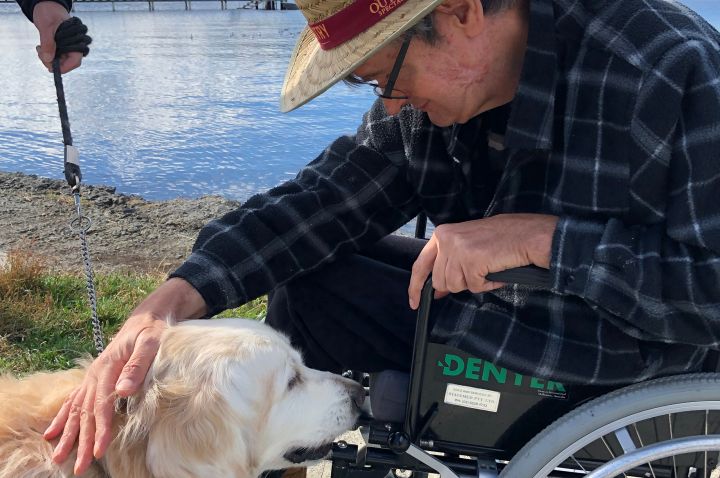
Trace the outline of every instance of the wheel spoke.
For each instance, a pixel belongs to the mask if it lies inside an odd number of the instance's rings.
[[[605,438],[606,437],[601,437],[601,440],[604,445],[612,458],[613,459],[617,458],[616,457],[616,456],[610,447]]]
[[[641,447],[645,447],[644,442],[640,433],[637,427],[637,423],[633,423],[632,425],[639,442],[640,446]],[[648,467],[649,467],[652,478],[657,478],[657,477],[653,468],[652,463],[648,462]]]
[[[583,466],[575,457],[575,455],[571,455],[571,459],[575,462],[576,466],[579,467],[579,471],[580,470],[587,473],[588,471]]]
[[[668,414],[669,429],[670,439],[671,441],[674,437],[673,436],[673,427],[672,414]],[[678,476],[677,469],[676,459],[674,455],[672,458],[673,464],[673,468],[674,476],[676,477]]]
[[[704,453],[704,459],[703,476],[706,478],[708,477],[708,456],[707,449]],[[708,434],[708,422],[709,410],[705,409],[704,426],[704,435],[707,436]]]
[[[613,459],[617,458],[617,457],[612,450],[604,436],[602,437],[600,437],[600,438]],[[623,471],[623,476],[627,478],[627,476]]]

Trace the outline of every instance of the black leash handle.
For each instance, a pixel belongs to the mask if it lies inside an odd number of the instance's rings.
[[[486,275],[486,280],[498,282],[509,283],[534,287],[547,288],[551,288],[551,278],[549,270],[533,265],[521,267],[490,273]]]
[[[62,78],[60,71],[60,60],[58,55],[53,61],[53,72],[62,131],[64,150],[64,175],[71,188],[75,191],[79,191],[82,175],[79,162],[79,152],[73,145],[73,143],[66,103]]]
[[[60,58],[65,54],[72,52],[78,52],[86,56],[89,52],[89,46],[92,40],[87,34],[87,28],[78,17],[71,17],[59,25],[54,36],[56,44],[56,53],[53,62],[53,72],[62,131],[64,147],[64,176],[74,192],[79,190],[82,177],[79,162],[79,152],[73,145],[72,137],[68,115],[60,66]]]
[[[63,141],[65,145],[72,145],[73,143],[70,127],[64,91],[62,76],[60,72],[60,59],[57,55],[53,61],[53,69],[54,79],[61,122]]]

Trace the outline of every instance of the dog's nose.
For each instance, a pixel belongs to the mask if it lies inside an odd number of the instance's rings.
[[[350,391],[350,395],[353,401],[357,406],[358,408],[362,406],[365,400],[366,394],[365,388],[359,384],[352,384]]]

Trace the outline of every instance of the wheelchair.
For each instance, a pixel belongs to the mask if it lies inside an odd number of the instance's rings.
[[[613,390],[609,387],[568,385],[518,374],[450,347],[428,341],[428,321],[433,291],[430,278],[423,288],[414,343],[414,352],[410,374],[387,370],[371,376],[360,374],[354,378],[367,381],[372,415],[361,418],[360,429],[364,443],[358,445],[336,440],[330,456],[332,478],[424,478],[429,474],[439,474],[441,478],[532,478],[565,477],[720,478],[720,377],[714,352],[708,373],[697,373],[661,378]],[[493,279],[516,283],[519,274],[535,283],[544,279],[540,269],[506,271],[514,276]]]

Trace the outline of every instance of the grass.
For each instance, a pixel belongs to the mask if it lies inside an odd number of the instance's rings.
[[[54,370],[68,368],[74,365],[75,359],[88,354],[94,355],[90,309],[88,302],[84,276],[53,272],[43,259],[26,251],[14,250],[9,253],[6,264],[0,268],[0,372],[12,372],[16,374],[24,374],[40,370]],[[120,273],[96,274],[97,307],[105,341],[116,333],[133,308],[165,280],[162,273]],[[260,318],[265,314],[266,298],[262,297],[239,308],[224,312],[221,316]]]

